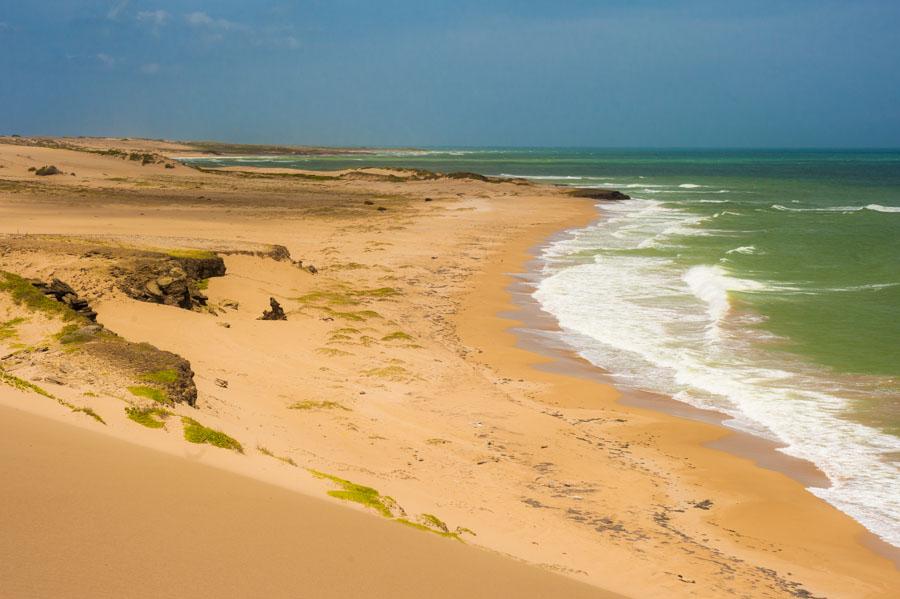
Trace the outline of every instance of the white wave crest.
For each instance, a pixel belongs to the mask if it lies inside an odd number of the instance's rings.
[[[877,204],[870,204],[865,207],[866,209],[879,212],[892,213],[900,213],[900,206],[885,206]]]

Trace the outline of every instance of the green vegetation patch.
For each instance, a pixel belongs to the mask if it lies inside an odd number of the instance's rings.
[[[156,429],[163,428],[165,424],[164,420],[173,413],[164,409],[152,407],[140,407],[132,406],[125,409],[128,418],[146,427]]]
[[[140,378],[144,381],[162,384],[175,384],[179,379],[179,373],[174,369],[162,369],[142,375]]]
[[[208,444],[225,449],[233,450],[243,454],[244,452],[242,445],[236,440],[223,432],[212,429],[201,424],[192,418],[186,417],[182,417],[182,421],[184,428],[184,438],[191,443],[204,444]]]
[[[395,381],[405,380],[411,376],[411,372],[400,366],[393,365],[381,368],[377,368],[363,371],[362,375],[369,377],[374,377],[387,379]]]
[[[92,331],[86,327],[74,323],[66,325],[58,332],[54,336],[59,342],[65,345],[70,345],[90,342],[96,339],[100,333]]]
[[[144,398],[149,399],[158,403],[165,404],[171,403],[167,394],[166,391],[153,387],[140,385],[138,386],[129,386],[128,391],[133,395]]]
[[[318,478],[331,481],[341,487],[339,490],[328,491],[328,495],[342,500],[356,503],[375,510],[388,519],[393,517],[393,510],[397,508],[396,500],[388,496],[382,496],[377,490],[328,474],[310,469],[309,473]]]
[[[324,303],[334,305],[357,305],[359,302],[351,298],[348,294],[330,291],[314,291],[305,294],[297,298],[297,301],[306,304]]]
[[[10,294],[14,302],[31,310],[40,312],[67,320],[82,319],[79,315],[66,305],[44,295],[27,280],[12,273],[0,271],[0,291]]]
[[[297,465],[293,459],[289,457],[279,456],[275,454],[266,448],[262,446],[258,445],[257,450],[262,454],[273,458],[281,461],[292,466],[296,467]]]
[[[331,333],[336,334],[340,334],[349,335],[358,334],[362,332],[358,329],[350,327],[344,327],[335,330]]]
[[[0,340],[3,340],[16,337],[17,335],[17,326],[27,321],[28,320],[22,317],[18,317],[4,322],[0,322]]]
[[[182,249],[174,249],[166,250],[165,253],[169,256],[175,258],[202,259],[212,259],[216,258],[217,254],[208,250],[180,248]]]
[[[290,405],[288,409],[301,410],[312,410],[339,409],[345,411],[351,411],[351,410],[338,402],[330,401],[321,401],[305,400]]]
[[[371,310],[364,310],[362,311],[343,312],[333,311],[332,315],[337,318],[341,318],[349,321],[364,322],[373,318],[381,318],[380,314]]]
[[[8,373],[0,368],[0,381],[7,385],[22,391],[28,391],[36,393],[45,397],[59,401],[56,397],[44,389],[30,382]]]
[[[352,292],[352,295],[359,297],[374,298],[385,298],[400,295],[400,291],[394,288],[388,287],[382,287],[382,288],[362,290]]]
[[[383,337],[381,341],[392,341],[397,340],[408,341],[412,341],[414,338],[408,334],[401,331],[397,331]]]
[[[317,348],[315,351],[320,354],[331,357],[343,357],[352,356],[353,354],[349,352],[334,348]]]
[[[407,526],[420,530],[433,533],[446,538],[452,538],[461,541],[459,533],[446,530],[437,529],[421,522],[416,522],[403,518],[398,518],[396,521]]]
[[[78,413],[83,413],[99,422],[100,423],[106,425],[105,421],[90,407],[71,407],[71,411]]]
[[[0,368],[0,382],[22,391],[31,392],[35,393],[53,400],[75,413],[83,413],[93,418],[99,422],[105,425],[105,421],[92,409],[88,407],[80,407],[73,404],[54,395],[42,388],[28,381],[24,380],[9,373]]]

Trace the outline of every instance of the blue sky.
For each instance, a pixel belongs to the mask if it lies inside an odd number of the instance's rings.
[[[694,0],[455,0],[157,0],[0,0],[0,133],[112,135],[336,145],[432,146],[436,145],[708,147],[900,147],[900,3],[896,0]]]

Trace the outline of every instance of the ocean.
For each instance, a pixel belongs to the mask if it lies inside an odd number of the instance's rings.
[[[542,249],[542,273],[533,295],[543,308],[558,320],[564,341],[588,361],[611,372],[620,386],[662,392],[688,404],[728,414],[726,425],[782,443],[784,453],[813,462],[830,480],[831,486],[809,490],[850,515],[889,543],[900,547],[900,151],[495,149],[439,149],[420,151],[384,151],[373,155],[294,157],[249,157],[194,160],[194,164],[296,167],[306,169],[392,166],[522,177],[550,184],[620,189],[633,199],[599,204],[597,223],[568,233]]]

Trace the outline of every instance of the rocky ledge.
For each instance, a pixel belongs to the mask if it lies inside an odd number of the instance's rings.
[[[72,287],[57,278],[53,278],[49,284],[36,278],[29,281],[33,287],[37,288],[43,294],[65,304],[76,313],[91,321],[96,321],[97,313],[91,309],[88,301],[79,297]]]
[[[181,256],[163,255],[159,257],[134,259],[131,263],[114,267],[112,274],[118,281],[118,287],[130,297],[142,301],[175,306],[186,309],[191,309],[198,306],[205,306],[208,298],[200,289],[200,282],[211,277],[224,276],[226,269],[222,258],[215,254],[206,256]]]

